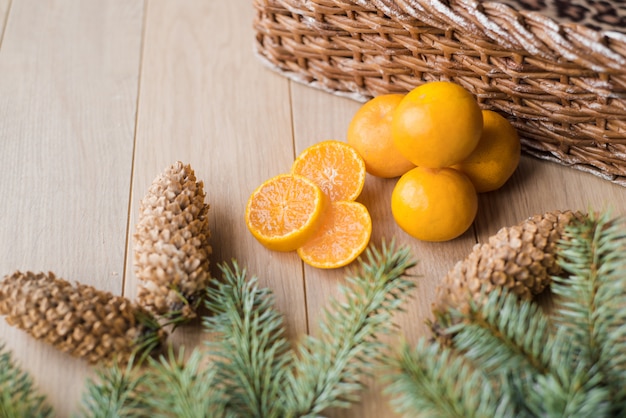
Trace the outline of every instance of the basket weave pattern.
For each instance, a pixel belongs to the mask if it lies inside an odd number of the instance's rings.
[[[501,3],[470,0],[305,0],[254,0],[255,10],[256,51],[263,62],[283,75],[314,87],[361,101],[385,93],[404,93],[425,82],[437,80],[450,80],[461,84],[476,96],[482,108],[495,110],[505,114],[519,131],[524,151],[534,156],[574,167],[626,186],[626,34],[615,31],[596,31],[577,24],[560,24],[536,12],[518,11]]]

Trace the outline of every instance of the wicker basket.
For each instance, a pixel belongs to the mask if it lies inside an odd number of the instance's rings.
[[[521,134],[524,151],[535,156],[587,171],[626,187],[626,34],[617,31],[595,30],[582,25],[561,23],[536,12],[516,10],[502,3],[470,0],[253,0],[255,8],[256,51],[263,62],[275,70],[299,82],[361,101],[386,93],[403,93],[422,83],[434,80],[453,80],[474,93],[482,107],[506,114]]]

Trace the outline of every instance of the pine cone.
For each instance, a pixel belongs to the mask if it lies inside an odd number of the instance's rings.
[[[0,314],[5,315],[7,323],[24,330],[36,338],[44,341],[73,356],[83,358],[93,364],[101,362],[109,363],[115,360],[124,363],[128,362],[134,350],[138,349],[139,356],[157,351],[164,342],[167,335],[151,314],[123,297],[95,289],[91,286],[79,284],[72,286],[69,282],[55,277],[53,273],[18,272],[4,278],[0,285]]]
[[[209,256],[212,250],[208,242],[210,235],[207,213],[209,206],[204,203],[205,195],[202,182],[197,182],[194,172],[191,167],[180,162],[176,162],[156,178],[141,202],[139,218],[135,234],[134,257],[135,273],[140,281],[138,291],[138,303],[155,313],[169,319],[174,323],[184,322],[196,316],[195,311],[201,302],[206,287],[209,281]]]
[[[565,211],[566,212],[555,211],[532,217],[516,226],[501,229],[484,244],[476,244],[471,252],[464,260],[457,263],[443,279],[436,291],[435,301],[432,308],[435,315],[446,312],[451,308],[467,312],[470,298],[480,303],[481,290],[487,292],[499,287],[507,287],[522,298],[529,299],[543,292],[550,282],[550,277],[562,273],[556,258],[556,244],[560,240],[565,227],[575,219],[581,219],[585,216],[579,212]]]

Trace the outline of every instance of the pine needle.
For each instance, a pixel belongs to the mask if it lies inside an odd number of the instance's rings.
[[[323,335],[319,339],[309,336],[302,341],[293,372],[289,374],[286,401],[286,416],[317,416],[323,411],[332,407],[345,408],[358,399],[358,393],[363,387],[361,376],[371,370],[373,360],[378,360],[385,346],[375,336],[392,330],[392,312],[399,310],[404,297],[415,287],[415,282],[407,274],[407,270],[414,266],[407,248],[397,249],[393,243],[388,247],[383,245],[381,252],[371,248],[366,252],[367,262],[360,261],[360,270],[346,278],[351,287],[344,286],[340,288],[342,302],[333,299],[320,327]]]
[[[46,403],[45,397],[37,393],[30,375],[23,371],[14,361],[10,352],[6,350],[4,344],[0,344],[0,417],[5,418],[18,418],[27,417],[40,418],[52,416],[52,410]]]

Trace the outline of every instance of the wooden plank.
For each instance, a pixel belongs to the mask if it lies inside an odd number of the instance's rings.
[[[434,297],[434,289],[439,280],[458,258],[467,253],[475,242],[473,230],[469,231],[459,238],[450,242],[438,243],[421,242],[407,235],[396,225],[391,213],[390,201],[391,193],[397,179],[381,179],[368,175],[363,192],[358,200],[368,207],[373,221],[372,244],[380,246],[383,239],[388,243],[394,238],[398,245],[408,246],[419,264],[412,273],[418,276],[418,288],[406,305],[406,312],[396,314],[395,321],[401,329],[401,333],[388,342],[394,343],[404,339],[412,343],[428,332],[425,319],[430,317],[430,305]],[[359,103],[322,92],[297,84],[292,84],[292,96],[294,119],[294,131],[297,153],[306,147],[326,139],[346,140],[346,130],[353,115],[359,107]],[[344,282],[344,277],[350,267],[334,270],[321,270],[305,266],[305,276],[309,325],[314,335],[317,331],[321,313],[330,298],[337,296],[337,285]],[[386,399],[381,393],[383,386],[378,378],[366,380],[369,387],[362,395],[363,401],[348,411],[332,411],[331,416],[340,417],[383,417],[394,416]]]
[[[500,190],[480,195],[480,209],[475,224],[478,237],[481,242],[497,232],[501,227],[514,225],[533,215],[555,210],[577,210],[582,212],[607,210],[616,215],[626,214],[626,189],[594,175],[558,164],[523,155],[519,167],[512,177]]]
[[[0,46],[1,48],[4,29],[5,25],[8,18],[9,9],[10,9],[11,0],[0,0]]]
[[[252,4],[248,1],[214,2],[153,0],[149,3],[142,70],[131,213],[131,234],[136,223],[139,202],[158,173],[177,160],[190,164],[204,184],[210,209],[211,243],[213,249],[211,268],[213,276],[222,276],[216,265],[234,259],[252,275],[258,276],[262,286],[268,286],[275,292],[277,308],[284,313],[289,333],[293,337],[306,332],[306,317],[301,263],[294,253],[285,254],[268,251],[253,238],[244,224],[245,205],[250,194],[264,180],[288,170],[294,155],[291,129],[288,82],[263,68],[252,54]],[[191,346],[206,337],[198,323],[176,329],[173,341]],[[136,294],[137,283],[129,256],[125,293],[131,297]]]
[[[100,1],[66,0],[43,2],[36,0],[12,1],[0,55],[0,177],[0,192],[4,197],[0,202],[0,270],[4,276],[16,270],[52,271],[69,280],[87,283],[120,294],[122,285],[139,60],[143,2],[122,0]],[[48,396],[59,416],[68,416],[80,395],[88,369],[85,363],[57,351],[8,326],[2,321],[0,331],[3,340]],[[0,3],[6,8],[6,0]]]

